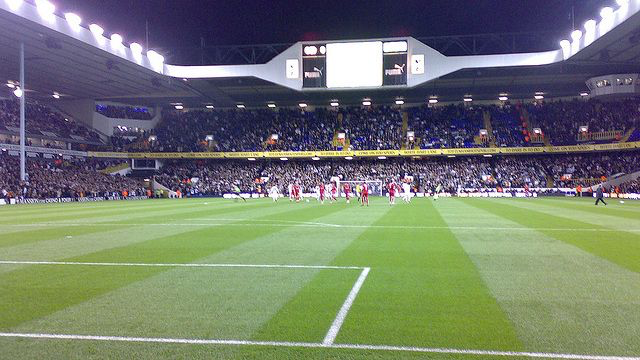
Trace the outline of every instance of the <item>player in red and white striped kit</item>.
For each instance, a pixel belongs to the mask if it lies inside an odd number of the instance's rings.
[[[369,205],[369,201],[368,197],[369,193],[368,185],[365,183],[362,184],[361,193],[361,206],[363,206],[366,204],[368,207]]]

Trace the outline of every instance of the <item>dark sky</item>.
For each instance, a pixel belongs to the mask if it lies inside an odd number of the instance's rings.
[[[385,1],[327,0],[302,1],[236,0],[216,1],[204,0],[53,0],[60,12],[74,11],[83,17],[84,23],[95,22],[105,28],[106,34],[117,32],[123,35],[127,43],[135,41],[144,44],[145,20],[149,21],[151,47],[199,46],[201,36],[210,44],[224,45],[293,42],[300,40],[366,38],[410,35],[416,37],[424,36],[539,31],[557,31],[559,35],[568,34],[572,29],[571,13],[574,6],[576,24],[580,29],[585,20],[597,17],[600,8],[607,5],[614,6],[615,0],[435,0],[412,1],[390,0]]]

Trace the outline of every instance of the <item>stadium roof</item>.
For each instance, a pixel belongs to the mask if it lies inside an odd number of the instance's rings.
[[[549,97],[574,96],[586,89],[585,80],[597,75],[638,72],[640,48],[640,14],[634,11],[592,43],[584,45],[566,61],[536,66],[494,66],[480,69],[466,68],[442,75],[414,87],[385,89],[356,89],[348,91],[300,91],[252,76],[231,76],[227,77],[182,79],[163,75],[147,64],[141,65],[115,53],[96,46],[82,37],[48,24],[25,9],[13,12],[6,3],[0,0],[0,81],[17,80],[19,67],[18,50],[20,42],[24,42],[26,51],[26,88],[34,98],[49,98],[55,92],[62,94],[64,99],[84,99],[108,100],[141,105],[166,105],[179,102],[195,108],[209,103],[223,107],[242,103],[248,106],[260,106],[269,102],[291,106],[303,101],[309,104],[327,104],[335,98],[343,104],[358,104],[366,97],[377,103],[391,104],[399,96],[409,103],[424,103],[429,96],[437,95],[441,101],[460,101],[464,95],[472,95],[475,100],[495,100],[500,93],[507,93],[512,98],[532,98],[534,93],[543,92]],[[634,1],[630,6],[639,7]],[[26,3],[22,7],[33,6]]]

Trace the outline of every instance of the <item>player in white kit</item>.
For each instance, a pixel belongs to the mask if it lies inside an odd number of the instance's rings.
[[[408,182],[404,182],[402,185],[403,191],[403,198],[404,202],[409,203],[411,202],[411,187],[409,183]]]
[[[277,202],[280,196],[280,193],[278,187],[275,185],[271,187],[269,191],[269,195],[275,203],[276,202]]]

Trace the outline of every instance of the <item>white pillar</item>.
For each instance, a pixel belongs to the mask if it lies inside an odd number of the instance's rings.
[[[20,82],[19,86],[22,91],[22,95],[20,98],[20,180],[25,182],[26,178],[26,150],[25,152],[26,144],[25,115],[26,92],[25,81],[24,47],[24,43],[20,43]]]

